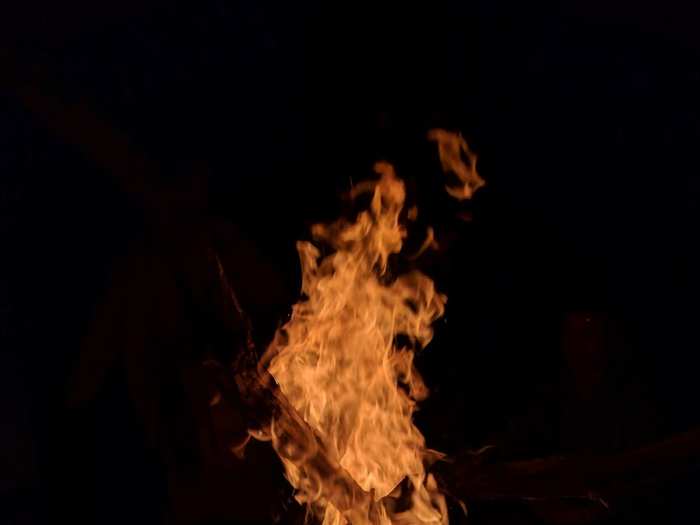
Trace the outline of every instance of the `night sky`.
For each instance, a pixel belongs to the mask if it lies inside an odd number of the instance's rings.
[[[88,107],[158,169],[153,179],[158,187],[175,187],[193,171],[206,174],[211,198],[205,213],[236,228],[238,243],[231,252],[251,250],[276,275],[273,283],[255,272],[237,277],[251,287],[249,311],[263,343],[298,295],[298,269],[294,244],[314,221],[334,219],[347,205],[340,196],[355,181],[369,177],[376,159],[394,161],[426,223],[434,225],[445,249],[421,262],[449,298],[447,320],[438,326],[435,343],[418,358],[434,395],[418,418],[421,424],[445,427],[425,433],[436,447],[478,446],[507,427],[559,369],[567,314],[587,311],[611,321],[625,343],[616,363],[616,385],[642,385],[644,407],[653,417],[650,440],[697,426],[698,264],[697,228],[700,224],[700,43],[690,10],[666,1],[660,11],[630,2],[571,2],[568,7],[518,2],[432,2],[430,8],[410,8],[397,2],[337,5],[205,0],[98,8],[78,2],[51,7],[29,2],[3,21],[1,61],[39,79],[40,91],[64,104]],[[144,231],[147,212],[108,174],[109,169],[60,136],[21,103],[14,74],[0,76],[0,265],[0,411],[0,522],[53,524],[50,495],[62,478],[53,459],[63,451],[53,436],[67,421],[62,407],[81,341],[109,284],[112,269]],[[147,460],[134,459],[141,447],[128,408],[115,404],[114,415],[94,423],[96,450],[92,470],[117,468],[102,450],[121,449],[131,466],[112,476],[97,473],[91,508],[110,507],[96,522],[115,523],[130,516],[108,495],[133,482],[131,501],[154,501],[162,496],[150,494]],[[442,193],[438,159],[424,135],[432,126],[460,130],[478,154],[480,173],[487,183],[471,203],[459,206]],[[458,211],[470,211],[471,222],[457,220]]]

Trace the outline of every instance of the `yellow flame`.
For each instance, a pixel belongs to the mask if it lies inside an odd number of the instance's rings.
[[[398,220],[405,201],[405,186],[387,162],[374,165],[380,180],[354,187],[353,195],[371,191],[371,205],[352,222],[339,221],[329,225],[315,225],[311,232],[316,242],[332,247],[333,252],[323,257],[318,247],[309,241],[296,244],[301,259],[303,300],[293,306],[291,318],[279,331],[263,359],[292,409],[273,421],[270,437],[285,466],[286,476],[296,490],[296,497],[326,524],[363,523],[447,524],[448,519],[445,501],[433,477],[424,466],[442,455],[426,448],[425,439],[411,419],[417,403],[429,394],[413,363],[413,349],[425,347],[433,337],[432,323],[443,314],[446,297],[436,291],[432,279],[416,271],[394,277],[388,271],[389,256],[400,252],[406,232]],[[315,435],[316,441],[305,435],[291,413],[299,414]],[[362,490],[353,492],[343,477],[349,475]],[[317,447],[323,447],[323,461],[317,461]],[[399,336],[412,348],[399,344]]]

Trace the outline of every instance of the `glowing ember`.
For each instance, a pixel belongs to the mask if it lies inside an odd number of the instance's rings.
[[[313,516],[328,524],[365,523],[447,524],[448,518],[445,501],[426,466],[442,455],[426,448],[424,438],[411,419],[417,402],[427,396],[427,390],[413,364],[413,350],[427,345],[433,337],[432,323],[443,314],[446,298],[435,290],[433,280],[417,271],[394,277],[388,274],[388,258],[401,250],[405,231],[399,220],[405,198],[404,185],[387,162],[374,166],[380,178],[353,188],[353,198],[362,193],[372,193],[371,206],[353,222],[339,221],[330,225],[314,225],[312,237],[334,251],[325,257],[310,241],[296,244],[301,259],[303,299],[293,307],[291,318],[279,331],[262,361],[278,384],[291,408],[277,413],[270,428],[272,443],[284,464],[288,480],[295,487],[297,501],[307,504]],[[458,149],[449,166],[468,187],[464,169],[459,167],[461,142],[455,142]],[[452,150],[447,145],[453,135],[437,134],[441,155]],[[295,423],[296,413],[301,416],[311,431]]]

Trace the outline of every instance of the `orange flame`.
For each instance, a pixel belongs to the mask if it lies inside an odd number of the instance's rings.
[[[315,225],[312,230],[313,237],[336,250],[324,257],[312,242],[297,243],[302,269],[302,293],[306,298],[294,305],[291,318],[279,331],[263,359],[291,407],[312,428],[327,460],[322,466],[305,458],[312,457],[308,437],[290,435],[288,415],[273,421],[270,437],[284,464],[288,480],[295,487],[297,500],[308,505],[313,514],[326,524],[397,523],[448,523],[446,505],[434,479],[424,466],[442,455],[426,448],[424,438],[411,419],[417,403],[429,394],[413,363],[413,350],[397,343],[400,335],[415,348],[423,348],[433,338],[432,323],[443,314],[446,297],[436,292],[433,281],[418,271],[391,278],[388,271],[388,258],[401,250],[405,232],[398,219],[405,201],[405,186],[388,163],[375,164],[380,180],[355,187],[353,195],[372,191],[371,208],[360,213],[355,222],[339,221],[329,225]],[[365,494],[347,493],[348,485],[338,481],[348,474]]]
[[[467,143],[461,134],[451,132],[441,129],[433,129],[428,134],[428,139],[438,143],[439,154],[442,167],[444,172],[452,172],[460,182],[460,186],[446,185],[445,189],[449,195],[459,200],[470,199],[477,190],[485,185],[485,181],[480,177],[476,169],[477,157],[470,149]]]
[[[311,229],[314,239],[330,246],[334,251],[323,257],[318,247],[308,241],[296,244],[301,259],[303,300],[294,305],[291,319],[279,330],[259,364],[258,384],[273,397],[275,408],[269,428],[249,432],[255,439],[270,440],[284,465],[287,478],[296,490],[296,499],[326,524],[448,524],[445,500],[433,476],[426,472],[426,465],[442,457],[440,453],[426,448],[424,438],[411,419],[417,403],[429,394],[413,363],[413,349],[425,347],[433,338],[432,323],[443,314],[446,297],[436,292],[432,279],[416,271],[392,278],[387,267],[390,255],[400,253],[406,233],[399,220],[405,199],[405,188],[389,163],[376,163],[375,170],[381,176],[377,182],[364,182],[352,189],[351,196],[372,193],[371,208],[359,214],[355,222],[339,221],[329,225],[316,225]],[[460,134],[434,129],[427,136],[438,143],[443,171],[455,173],[462,186],[445,185],[448,193],[459,200],[468,199],[485,184],[476,171],[476,158]],[[436,244],[431,228],[426,239],[414,258]],[[415,220],[418,211],[413,207],[408,213],[408,220]],[[272,376],[280,390],[267,384]],[[400,345],[400,336],[409,343]]]

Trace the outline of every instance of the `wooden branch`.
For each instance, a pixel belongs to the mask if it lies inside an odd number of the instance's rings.
[[[18,97],[26,108],[57,137],[77,149],[88,159],[111,175],[124,192],[147,208],[153,208],[153,201],[157,200],[155,189],[149,182],[149,172],[151,176],[159,171],[159,166],[137,151],[125,136],[110,126],[84,104],[68,104],[53,96],[48,95],[37,86],[29,85],[17,92]]]
[[[110,175],[129,198],[150,214],[160,223],[165,216],[169,220],[176,216],[187,215],[189,210],[200,210],[206,200],[206,188],[201,177],[193,176],[186,187],[168,187],[158,180],[162,172],[160,163],[152,159],[131,142],[127,136],[99,115],[84,101],[70,103],[55,94],[53,83],[44,68],[31,64],[20,63],[13,54],[0,50],[0,88],[10,94],[56,137],[76,149],[95,165]]]
[[[467,503],[508,501],[530,503],[564,500],[599,505],[605,508],[618,502],[643,496],[651,490],[695,470],[700,466],[700,429],[694,429],[654,444],[615,455],[565,458],[557,457],[499,464],[480,464],[479,455],[466,454],[439,468],[438,473],[449,491]]]

